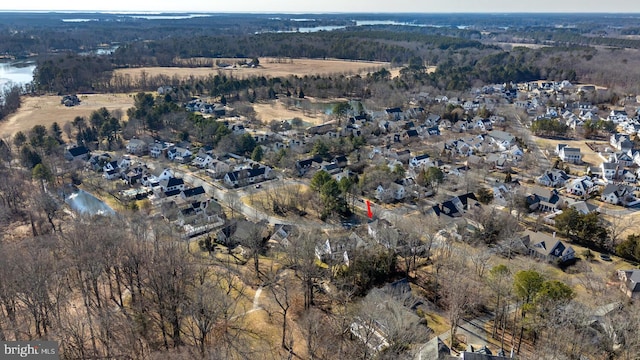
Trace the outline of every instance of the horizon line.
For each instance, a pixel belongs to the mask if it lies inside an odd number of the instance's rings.
[[[81,13],[119,15],[139,14],[152,15],[175,14],[236,14],[259,15],[276,15],[280,14],[289,15],[348,15],[355,14],[370,15],[387,14],[391,15],[395,14],[406,15],[410,14],[421,15],[445,15],[449,14],[484,15],[537,14],[588,15],[640,15],[640,11],[636,12],[610,11],[611,12],[593,11],[570,12],[562,11],[483,11],[465,12],[449,11],[423,12],[407,11],[349,12],[316,11],[304,12],[295,11],[291,12],[273,11],[207,11],[195,10],[191,11],[187,10],[156,10],[152,11],[146,10],[91,10],[87,9],[79,10],[40,10],[0,9],[0,13],[39,13],[43,14],[52,13],[64,14]]]

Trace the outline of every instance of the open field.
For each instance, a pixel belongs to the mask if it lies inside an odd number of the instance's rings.
[[[89,94],[85,95],[79,94],[81,102],[79,105],[72,107],[66,107],[60,103],[61,96],[53,96],[23,97],[21,106],[17,112],[7,118],[7,120],[0,123],[0,137],[11,136],[19,131],[28,132],[34,125],[43,125],[48,128],[53,122],[57,122],[61,126],[68,121],[72,121],[77,116],[89,117],[92,112],[100,108],[104,107],[111,111],[118,109],[122,110],[124,117],[127,109],[133,106],[134,102],[133,97],[128,94]]]
[[[319,125],[332,119],[321,111],[303,111],[295,107],[288,107],[280,101],[272,101],[268,103],[261,103],[251,104],[256,114],[256,118],[268,124],[271,120],[290,120],[296,117],[300,118],[309,125]]]
[[[566,144],[570,147],[580,148],[584,164],[579,166],[583,172],[586,165],[595,166],[600,164],[602,160],[599,155],[589,148],[586,144],[587,141],[591,143],[593,140],[560,140],[550,139],[533,136],[533,138],[538,145],[543,151],[548,150],[548,159],[553,160],[556,156],[553,151],[559,143]],[[598,144],[605,144],[605,142],[597,141]]]
[[[376,71],[383,67],[390,68],[390,64],[383,62],[350,61],[342,60],[296,59],[283,59],[279,61],[267,58],[260,58],[260,64],[259,68],[237,67],[226,68],[212,67],[198,67],[194,68],[180,67],[148,67],[129,69],[118,69],[113,73],[128,76],[134,79],[138,78],[143,70],[150,76],[161,75],[172,77],[186,78],[190,76],[199,77],[205,77],[211,75],[223,74],[240,78],[255,76],[276,77],[283,77],[291,75],[301,76],[310,75],[347,74],[362,74]],[[243,59],[215,59],[233,64]]]

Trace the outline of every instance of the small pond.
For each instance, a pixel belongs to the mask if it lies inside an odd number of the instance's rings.
[[[115,211],[105,203],[86,191],[78,190],[65,199],[65,202],[75,211],[84,215],[114,215]]]

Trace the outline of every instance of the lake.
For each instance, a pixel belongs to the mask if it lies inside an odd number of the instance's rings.
[[[7,85],[11,83],[16,84],[21,84],[23,85],[32,81],[33,79],[33,73],[36,67],[35,63],[32,61],[0,61],[0,89],[3,89]]]
[[[86,191],[79,190],[65,199],[65,202],[75,211],[83,215],[114,215],[115,211],[105,203]]]

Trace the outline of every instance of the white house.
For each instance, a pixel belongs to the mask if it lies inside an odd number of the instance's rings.
[[[429,167],[434,166],[434,163],[428,154],[421,154],[410,159],[409,164],[411,168]]]
[[[582,157],[581,152],[579,148],[571,148],[567,146],[563,147],[559,150],[559,156],[562,161],[565,162],[576,164],[578,164],[582,163]]]
[[[200,149],[196,156],[192,162],[193,165],[201,168],[205,168],[212,164],[214,160],[214,158],[203,149]]]
[[[404,186],[395,183],[391,183],[385,187],[383,185],[379,185],[376,189],[376,198],[381,201],[396,200],[402,200],[406,196],[406,192]]]
[[[635,200],[633,193],[633,188],[624,185],[610,184],[603,189],[601,197],[601,200],[605,202],[618,205],[619,204],[625,206],[630,202]]]
[[[612,122],[617,123],[622,122],[628,120],[628,115],[626,111],[624,110],[611,110],[611,111],[607,119]]]
[[[591,194],[598,190],[597,185],[587,176],[583,176],[585,177],[575,179],[570,182],[567,186],[567,192],[577,196],[586,197]]]
[[[601,170],[602,178],[605,180],[612,180],[617,178],[621,175],[623,170],[618,164],[611,162],[602,162],[600,168],[601,166]]]
[[[550,187],[559,187],[564,186],[565,182],[570,178],[563,170],[555,169],[550,169],[545,171],[542,175],[536,178],[536,182],[542,185]]]
[[[163,191],[165,192],[180,191],[184,190],[185,186],[183,179],[179,178],[171,177],[172,178],[162,180],[160,181],[160,185]]]
[[[192,153],[189,149],[181,147],[175,147],[168,150],[167,154],[170,160],[182,163],[188,161],[193,154]]]
[[[148,149],[148,145],[142,140],[138,139],[133,139],[129,140],[126,146],[126,151],[131,154],[140,155],[142,155],[146,153]]]

